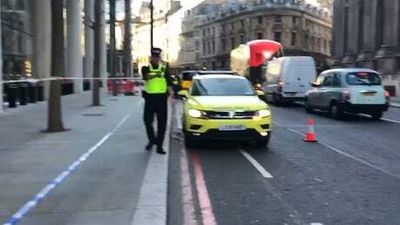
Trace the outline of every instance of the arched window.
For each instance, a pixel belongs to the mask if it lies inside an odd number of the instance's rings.
[[[384,33],[384,20],[385,22],[384,15],[384,8],[385,8],[384,4],[384,0],[378,0],[377,4],[376,23],[376,33],[375,31],[376,39],[376,49],[379,49],[383,43]]]

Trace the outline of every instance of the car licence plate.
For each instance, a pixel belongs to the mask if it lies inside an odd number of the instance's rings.
[[[365,96],[373,96],[377,93],[373,92],[366,92],[362,94]]]
[[[246,130],[246,127],[242,125],[223,125],[219,127],[219,130],[222,131],[237,131]]]

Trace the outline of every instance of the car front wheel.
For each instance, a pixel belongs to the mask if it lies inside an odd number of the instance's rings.
[[[306,112],[311,113],[313,113],[314,109],[313,108],[307,99],[306,98],[304,105]]]
[[[331,117],[337,120],[339,120],[343,118],[344,114],[343,110],[335,103],[332,103],[330,107],[330,110],[329,110]]]
[[[256,141],[257,145],[260,147],[265,147],[265,149],[269,149],[266,147],[268,146],[271,134],[270,132],[268,135],[268,136],[263,139],[260,139]]]
[[[371,114],[371,115],[374,120],[380,120],[382,118],[383,114],[383,112],[382,111],[378,111]]]

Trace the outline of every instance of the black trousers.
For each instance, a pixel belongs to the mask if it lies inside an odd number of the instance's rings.
[[[146,129],[147,136],[149,141],[150,142],[157,145],[158,147],[162,147],[164,139],[167,124],[168,106],[168,98],[167,94],[145,94],[144,99],[145,99],[144,114],[143,116]],[[153,124],[155,116],[157,119],[157,137],[155,134]]]

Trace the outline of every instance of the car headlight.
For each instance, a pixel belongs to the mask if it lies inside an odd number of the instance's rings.
[[[191,109],[188,111],[188,115],[194,118],[201,118],[203,114],[202,113],[202,112],[196,109]]]
[[[256,115],[254,116],[264,118],[266,117],[269,117],[271,114],[270,110],[264,109],[265,110],[261,110],[257,111]]]

